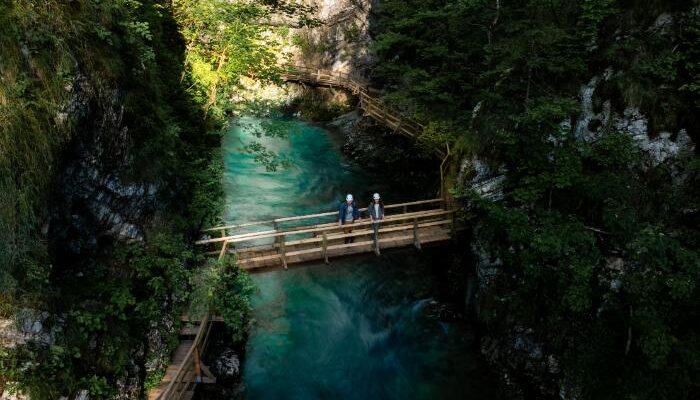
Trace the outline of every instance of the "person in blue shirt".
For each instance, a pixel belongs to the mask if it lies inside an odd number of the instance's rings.
[[[380,197],[379,193],[374,193],[372,201],[367,207],[367,211],[372,224],[373,231],[375,243],[376,245],[378,238],[378,231],[380,223],[384,218],[384,205]],[[380,250],[376,249],[377,253]]]
[[[339,208],[339,217],[338,221],[340,226],[344,226],[343,232],[347,234],[352,232],[352,225],[355,221],[360,219],[360,213],[359,209],[351,193],[346,196],[346,201],[342,203]],[[349,237],[344,240],[345,244],[354,242],[354,238]]]

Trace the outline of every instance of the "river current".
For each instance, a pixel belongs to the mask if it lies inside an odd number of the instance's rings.
[[[332,260],[330,265],[319,263],[251,275],[258,289],[252,300],[254,323],[247,345],[243,373],[242,396],[251,399],[496,399],[493,382],[478,357],[478,344],[471,326],[459,317],[459,308],[441,298],[441,283],[432,269],[440,268],[430,261],[438,259],[445,249],[431,248],[419,254],[413,249],[386,252],[380,257],[373,255]],[[253,133],[272,120],[245,118],[228,132],[223,141],[225,161],[226,218],[232,222],[244,222],[335,210],[346,193],[353,193],[364,207],[373,192],[379,191],[387,204],[407,199],[383,186],[380,174],[355,166],[342,158],[338,136],[323,129],[300,121],[289,121],[281,127],[292,132],[288,138],[257,136]],[[241,148],[252,141],[263,142],[267,148],[284,155],[291,163],[291,167],[269,172]]]

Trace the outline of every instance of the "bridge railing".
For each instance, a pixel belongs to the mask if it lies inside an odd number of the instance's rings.
[[[227,224],[214,227],[203,230],[203,232],[216,236],[198,241],[196,244],[204,244],[224,241],[228,237],[230,237],[229,232],[252,228],[256,229],[262,226],[274,227],[274,229],[258,231],[244,232],[247,235],[260,235],[267,234],[279,231],[285,223],[295,222],[301,225],[323,220],[338,216],[338,211],[327,212],[287,217],[281,217],[267,220],[257,221],[235,224]],[[444,209],[444,199],[440,198],[429,199],[410,202],[405,202],[385,205],[385,212],[388,217],[396,210],[400,210],[403,214],[416,207],[437,204]],[[358,210],[362,213],[367,212],[367,207]]]
[[[168,385],[157,397],[158,400],[178,400],[187,396],[187,393],[193,391],[193,385],[202,377],[200,357],[204,350],[211,328],[209,312],[201,319],[198,331],[191,347],[180,364],[175,375]]]
[[[330,71],[295,65],[288,67],[286,72],[281,77],[286,80],[291,80],[321,84],[326,84],[332,86],[338,86],[349,90],[360,97],[360,108],[378,120],[385,123],[391,128],[397,131],[412,137],[418,136],[426,126],[410,118],[403,116],[401,112],[392,107],[387,105],[377,98],[369,94],[369,87],[367,81],[356,75],[343,72]]]
[[[380,234],[390,234],[386,240],[406,239],[411,238],[418,249],[421,245],[421,232],[426,229],[443,228],[450,226],[455,229],[454,210],[447,210],[443,199],[431,199],[411,202],[385,205],[385,219],[376,227],[371,220],[366,218],[352,224],[352,232],[344,231],[349,227],[338,225],[338,211],[281,218],[273,220],[276,224],[274,229],[229,235],[227,230],[250,224],[228,225],[212,228],[221,232],[221,236],[197,241],[197,245],[221,246],[219,250],[212,251],[211,255],[218,253],[220,258],[231,250],[235,252],[255,252],[275,250],[275,253],[260,257],[268,259],[279,259],[286,268],[288,257],[313,254],[317,254],[328,263],[328,256],[330,251],[341,252],[358,245],[372,244],[376,253],[380,252]],[[339,239],[367,237],[371,239],[352,244],[335,244]],[[291,227],[281,228],[280,223],[297,223]],[[431,206],[426,210],[412,210],[418,207]],[[360,212],[365,212],[367,208],[361,208]],[[248,261],[238,259],[244,263]]]

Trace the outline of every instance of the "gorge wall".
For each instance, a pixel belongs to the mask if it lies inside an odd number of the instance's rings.
[[[188,244],[201,225],[217,215],[216,207],[193,205],[203,183],[218,180],[214,169],[211,177],[201,176],[199,171],[217,161],[218,136],[209,134],[201,109],[178,82],[182,82],[185,46],[174,18],[165,9],[169,2],[133,3],[57,2],[3,1],[2,18],[0,105],[2,114],[3,226],[15,236],[2,236],[2,348],[0,352],[0,392],[23,394],[35,399],[83,396],[124,399],[141,397],[145,381],[168,363],[175,320],[187,295],[187,268],[192,262]]]

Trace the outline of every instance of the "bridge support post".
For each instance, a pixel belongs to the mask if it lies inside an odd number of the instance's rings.
[[[327,249],[327,234],[324,230],[322,233],[322,243],[324,262],[329,265],[329,261]]]
[[[194,364],[195,380],[196,383],[201,383],[202,381],[201,359],[200,358],[199,349],[195,347],[194,352],[194,361],[193,359]]]
[[[287,266],[286,251],[285,240],[282,236],[281,238],[280,247],[281,253],[281,257],[285,271],[288,267]]]
[[[273,222],[274,229],[276,232],[277,234],[280,230],[278,221],[275,219]],[[275,243],[277,247],[279,247],[280,241],[283,238],[280,236],[276,236],[275,239]]]
[[[420,237],[419,238],[418,223],[418,218],[414,218],[413,228],[414,238],[414,245],[416,249],[421,250]]]
[[[374,232],[374,244],[375,254],[380,257],[379,238],[379,224],[377,223],[373,224]]]
[[[223,259],[224,255],[226,254],[227,248],[229,242],[228,241],[224,241],[222,245],[222,247],[219,256],[219,260]]]

